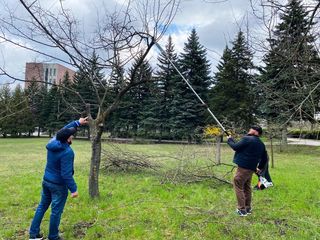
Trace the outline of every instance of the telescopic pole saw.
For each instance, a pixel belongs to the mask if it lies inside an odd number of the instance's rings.
[[[212,112],[208,106],[201,98],[194,89],[189,82],[182,74],[171,60],[167,55],[166,53],[160,45],[156,42],[155,43],[155,44],[157,47],[164,55],[170,63],[172,66],[182,78],[186,83],[188,86],[196,96],[203,105],[207,107],[206,108],[207,110],[216,122],[224,132],[228,137],[229,135],[229,134],[224,127],[220,122],[215,116]]]

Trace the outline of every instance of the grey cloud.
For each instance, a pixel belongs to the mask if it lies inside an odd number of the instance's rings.
[[[182,0],[179,10],[172,24],[174,26],[172,34],[175,34],[178,41],[175,41],[176,49],[182,49],[183,43],[187,40],[186,38],[192,27],[195,27],[200,37],[200,41],[205,47],[215,52],[208,51],[208,57],[212,63],[214,69],[226,44],[233,40],[238,29],[237,24],[239,24],[250,9],[250,0],[231,0],[220,3],[209,3],[203,0]],[[80,1],[76,0],[63,0],[62,2],[76,17],[80,22],[80,27],[89,37],[93,34],[96,28],[98,22],[98,18],[103,18],[105,11],[110,13],[116,10],[120,11],[121,7],[116,3],[125,3],[125,0],[116,0],[100,1],[84,0]],[[5,57],[7,67],[21,77],[23,77],[24,68],[17,71],[17,68],[24,67],[24,63],[28,61],[32,61],[36,58],[41,59],[40,55],[31,54],[27,54],[23,51],[11,51],[7,44],[5,48],[0,42],[0,50]],[[59,1],[44,0],[40,2],[43,6],[52,4],[51,8],[58,8]],[[12,6],[18,6],[14,1],[5,0]],[[167,42],[167,37],[163,37],[162,43]],[[0,9],[0,16],[3,16],[3,9]],[[20,7],[15,11],[22,11]],[[15,64],[11,63],[15,60]]]

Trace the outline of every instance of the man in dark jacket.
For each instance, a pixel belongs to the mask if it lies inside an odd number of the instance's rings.
[[[46,147],[47,149],[47,162],[42,184],[42,189],[41,200],[38,206],[30,228],[29,235],[30,235],[29,239],[37,239],[39,240],[44,239],[40,231],[41,222],[46,211],[51,203],[51,210],[48,240],[57,240],[62,239],[59,235],[59,226],[61,217],[67,198],[69,189],[72,198],[78,197],[77,186],[73,177],[74,171],[74,153],[70,145],[71,145],[73,136],[77,130],[77,128],[81,125],[87,124],[87,118],[81,118],[78,120],[70,123],[57,132],[56,136],[50,140]]]
[[[239,142],[235,142],[231,136],[228,137],[228,144],[235,152],[234,158],[233,162],[238,165],[238,167],[234,179],[234,187],[237,199],[238,204],[237,213],[241,216],[246,216],[247,214],[251,214],[251,196],[252,192],[251,187],[251,181],[253,173],[258,172],[263,168],[267,161],[267,154],[266,149],[264,144],[259,137],[262,133],[262,128],[259,126],[252,126],[247,135],[242,138]]]

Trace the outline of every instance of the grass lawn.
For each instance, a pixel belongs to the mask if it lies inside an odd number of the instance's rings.
[[[75,152],[75,178],[78,184],[80,197],[76,199],[69,198],[61,222],[60,229],[65,239],[200,239],[320,239],[320,147],[289,146],[287,151],[281,153],[276,151],[275,156],[275,168],[270,170],[275,187],[262,191],[255,191],[253,194],[254,214],[243,218],[236,216],[234,212],[236,204],[233,188],[225,184],[211,181],[189,184],[177,184],[161,183],[160,177],[150,172],[111,173],[101,172],[100,177],[100,199],[91,200],[88,196],[88,176],[90,160],[90,143],[86,141],[75,140],[72,146]],[[45,163],[46,155],[45,145],[49,139],[4,139],[0,138],[0,239],[27,239],[29,226],[40,198],[41,184]],[[164,145],[121,145],[126,148],[138,152],[157,155],[162,154],[175,155],[187,148],[203,154],[208,152],[208,146],[183,146],[162,144]],[[223,161],[230,163],[233,153],[228,147],[223,146]],[[46,236],[48,232],[49,210],[42,223],[42,231]],[[161,165],[172,164],[162,159]],[[256,176],[252,183],[256,183]]]

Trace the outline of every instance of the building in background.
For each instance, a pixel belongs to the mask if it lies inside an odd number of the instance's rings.
[[[41,82],[48,88],[50,88],[51,84],[55,84],[59,85],[63,79],[67,71],[70,79],[72,82],[75,71],[71,70],[71,69],[56,63],[43,63],[29,62],[31,63],[26,63],[25,78],[25,88],[29,88],[28,87],[33,79]]]

